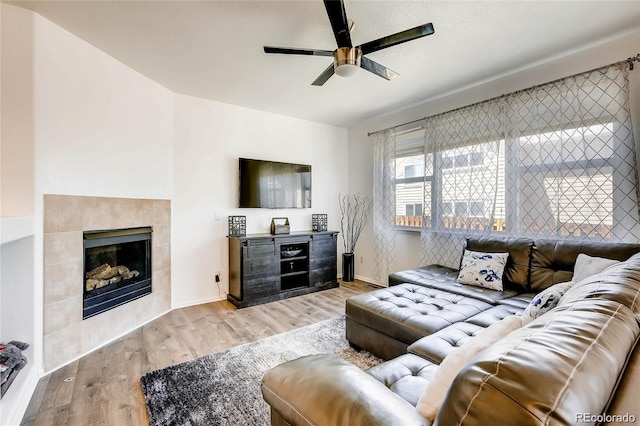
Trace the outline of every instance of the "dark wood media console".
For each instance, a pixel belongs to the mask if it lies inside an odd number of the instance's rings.
[[[337,231],[326,231],[324,232],[298,232],[280,235],[260,234],[237,237],[229,236],[229,271],[230,285],[228,299],[231,303],[240,308],[260,304],[327,289],[338,287],[337,274]]]

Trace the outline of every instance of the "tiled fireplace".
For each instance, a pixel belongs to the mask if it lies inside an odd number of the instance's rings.
[[[59,195],[44,195],[44,371],[50,371],[104,344],[170,309],[171,279],[171,205],[169,200],[109,198]],[[105,248],[97,249],[96,237],[115,236],[115,240],[106,243]],[[101,309],[104,297],[108,293],[117,297],[108,309]],[[96,297],[98,307],[87,310],[87,288],[91,297]],[[147,267],[143,260],[131,260],[138,254],[151,257]],[[117,298],[130,290],[133,294],[126,301]],[[88,240],[89,259],[84,255]],[[140,237],[131,235],[144,234],[140,243]],[[94,273],[93,278],[88,278],[88,273]],[[129,290],[120,290],[128,285]]]

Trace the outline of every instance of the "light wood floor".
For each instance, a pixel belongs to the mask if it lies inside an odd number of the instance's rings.
[[[132,332],[112,343],[42,378],[38,384],[23,420],[22,425],[147,425],[148,419],[139,377],[150,371],[193,359],[344,314],[345,299],[353,295],[373,290],[375,286],[357,281],[352,283],[341,283],[339,288],[238,310],[226,301],[216,302],[174,310]]]

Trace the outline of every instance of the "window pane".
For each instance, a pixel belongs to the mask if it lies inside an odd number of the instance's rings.
[[[461,154],[456,156],[454,161],[455,165],[455,167],[467,167],[469,164],[469,155],[467,154]]]
[[[443,164],[442,168],[445,169],[450,169],[454,167],[454,161],[453,157],[446,156],[444,157],[443,158]]]
[[[520,230],[528,233],[561,236],[609,238],[613,236],[614,212],[614,189],[616,185],[616,164],[612,164],[615,143],[612,123],[608,123],[525,136],[521,137],[518,150],[520,165],[517,183],[519,203],[517,209]]]
[[[472,152],[471,154],[470,165],[473,166],[479,166],[484,164],[484,154],[481,150],[480,152]]]
[[[466,216],[467,214],[467,202],[462,201],[464,202],[455,202],[455,215],[458,216]]]
[[[404,176],[405,178],[414,177],[415,175],[416,170],[415,169],[415,165],[405,165],[404,168]]]
[[[476,217],[484,217],[485,213],[484,208],[485,204],[484,201],[471,201],[469,204],[469,216]]]
[[[405,157],[400,157],[396,159],[396,179],[402,179],[407,178],[424,176],[424,154]]]
[[[443,157],[454,158],[455,168],[443,170],[441,174],[441,190],[443,202],[441,208],[442,224],[445,228],[468,229],[486,229],[505,230],[505,170],[504,141],[494,141],[480,144],[457,147],[449,150],[444,153]]]
[[[442,216],[449,217],[453,216],[453,203],[451,202],[443,202],[441,208],[442,206]]]
[[[419,215],[421,216],[423,213],[423,208],[422,204],[415,204],[414,208],[414,212],[416,216]]]
[[[416,211],[416,206],[423,204],[424,190],[425,186],[424,182],[420,182],[416,183],[396,183],[396,225],[401,226],[416,227],[418,228],[422,226],[422,211]]]
[[[524,136],[520,138],[519,160],[521,165],[528,166],[536,165],[569,163],[607,159],[613,155],[613,123],[584,127]]]
[[[525,173],[521,175],[521,179],[541,183],[540,187],[527,186],[521,189],[521,194],[528,197],[522,202],[519,208],[523,228],[529,232],[566,236],[610,237],[613,225],[613,168],[607,167],[596,172],[592,170],[575,171],[570,169],[561,174],[555,173]]]

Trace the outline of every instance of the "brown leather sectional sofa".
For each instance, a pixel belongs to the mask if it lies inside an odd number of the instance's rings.
[[[562,298],[557,307],[484,350],[465,366],[452,383],[435,421],[437,425],[613,424],[624,419],[640,421],[640,290],[640,245],[503,238],[481,238],[467,240],[467,248],[476,251],[510,253],[504,276],[505,288],[502,292],[457,284],[455,270],[438,266],[429,266],[392,274],[389,278],[389,287],[349,298],[346,307],[348,341],[388,360],[365,372],[333,355],[319,355],[301,358],[270,370],[263,380],[263,396],[272,408],[272,424],[335,425],[424,425],[429,423],[414,408],[438,365],[451,350],[486,327],[507,316],[521,314],[535,294],[554,284],[570,280],[578,253],[624,261],[604,272],[576,283]]]

